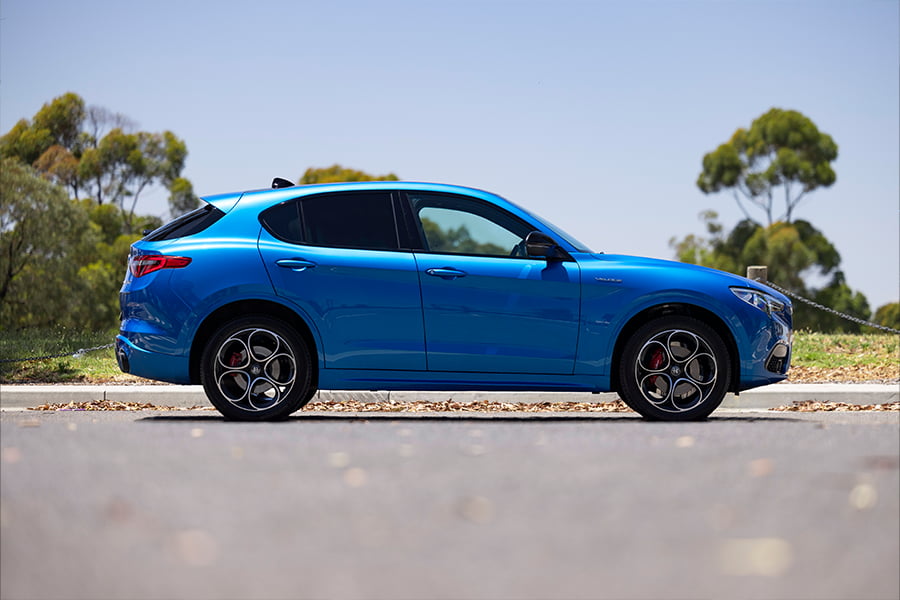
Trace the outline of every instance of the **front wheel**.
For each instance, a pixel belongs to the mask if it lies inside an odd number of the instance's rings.
[[[210,401],[226,418],[238,420],[273,420],[284,419],[307,403],[313,394],[311,357],[305,342],[292,327],[280,320],[260,315],[240,318],[224,324],[208,341],[201,357],[201,382]]]
[[[674,316],[655,319],[640,327],[626,343],[619,365],[620,394],[627,405],[646,418],[657,420],[703,420],[721,404],[727,391],[731,375],[731,361],[728,350],[720,335],[703,322],[687,317]]]

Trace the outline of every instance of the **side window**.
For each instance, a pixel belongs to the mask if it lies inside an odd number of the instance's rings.
[[[359,193],[331,194],[302,199],[301,206],[305,242],[313,245],[385,250],[395,250],[399,247],[392,200],[390,193],[379,192]]]
[[[328,194],[301,198],[280,204],[265,211],[261,217],[261,221],[268,231],[283,241],[321,246],[382,250],[395,250],[399,248],[393,201],[389,192],[361,192]]]
[[[473,199],[435,194],[418,194],[410,193],[409,198],[429,252],[499,256],[525,256],[524,241],[531,227],[500,209]]]

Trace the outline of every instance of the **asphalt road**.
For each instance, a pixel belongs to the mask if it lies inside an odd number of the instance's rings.
[[[627,414],[475,416],[299,416],[278,424],[229,424],[212,412],[118,413],[4,411],[0,417],[2,456],[0,476],[0,593],[3,599],[46,598],[499,598],[854,598],[900,598],[900,425],[897,413],[776,413],[719,411],[708,422],[684,424],[649,423]]]

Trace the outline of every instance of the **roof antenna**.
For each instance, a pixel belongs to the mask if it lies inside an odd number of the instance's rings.
[[[282,188],[293,187],[295,184],[289,180],[278,177],[275,177],[272,182],[272,188],[277,189]]]

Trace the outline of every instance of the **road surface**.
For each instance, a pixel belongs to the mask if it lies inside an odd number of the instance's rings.
[[[224,422],[215,412],[59,412],[5,411],[0,414],[2,457],[0,482],[0,594],[4,598],[313,598],[529,598],[900,598],[900,426],[897,413],[787,413],[719,411],[707,423],[647,423],[629,414],[511,415],[302,415],[281,423],[248,424]]]

